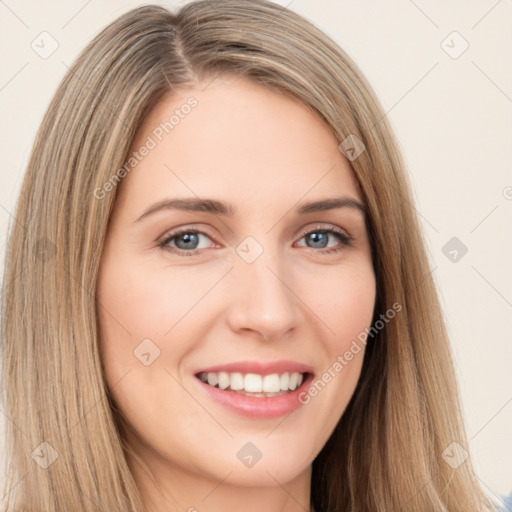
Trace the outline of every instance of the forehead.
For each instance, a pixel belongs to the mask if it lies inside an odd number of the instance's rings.
[[[273,202],[278,197],[284,207],[286,202],[295,203],[303,197],[307,199],[337,192],[360,199],[354,174],[349,163],[340,151],[328,125],[304,103],[241,77],[223,76],[187,88],[173,91],[165,96],[148,115],[138,131],[131,148],[130,155],[146,146],[150,148],[122,182],[123,193],[134,207],[138,208],[167,194],[177,197],[217,197],[234,203],[264,206]]]

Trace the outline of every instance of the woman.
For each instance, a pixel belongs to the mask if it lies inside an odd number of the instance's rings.
[[[8,417],[9,479],[6,486],[7,511],[180,510],[392,511],[398,510],[468,512],[494,509],[473,477],[446,331],[401,157],[381,107],[359,69],[333,41],[297,14],[265,1],[194,1],[173,14],[159,6],[143,6],[122,16],[105,28],[82,52],[62,82],[42,122],[24,180],[7,251],[2,319],[4,402]]]

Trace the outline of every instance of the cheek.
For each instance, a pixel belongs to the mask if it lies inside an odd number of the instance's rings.
[[[351,398],[360,376],[366,345],[367,330],[371,327],[376,296],[376,283],[372,265],[362,261],[355,264],[330,269],[327,274],[324,269],[323,277],[317,276],[315,288],[311,288],[306,300],[313,304],[312,310],[316,318],[317,334],[318,339],[323,341],[322,346],[325,356],[323,373],[316,376],[316,383],[311,391],[309,399],[321,395],[323,400],[315,401],[315,407],[325,400],[331,404],[325,409],[319,408],[316,412],[320,418],[326,409],[336,413],[326,420],[326,429],[333,427],[332,420],[341,414]]]
[[[108,381],[111,386],[128,371],[139,368],[143,364],[134,356],[138,346],[145,340],[156,340],[159,334],[155,326],[154,317],[159,315],[157,303],[151,299],[155,292],[147,278],[147,272],[140,266],[121,258],[114,257],[107,253],[102,262],[101,270],[98,282],[97,305],[101,334],[101,351]],[[157,349],[152,348],[152,357],[156,355]]]
[[[139,259],[107,254],[102,263],[98,284],[98,312],[101,329],[101,352],[108,384],[113,387],[127,372],[131,372],[130,381],[135,376],[149,388],[158,384],[153,380],[156,373],[166,368],[175,369],[190,347],[190,328],[199,324],[194,320],[202,309],[201,299],[212,285],[212,280],[219,278],[211,270],[199,272],[191,267],[171,269],[162,265],[156,269],[152,265]]]
[[[331,353],[342,349],[347,345],[371,324],[376,296],[376,282],[372,265],[365,260],[357,261],[336,267],[331,267],[320,270],[317,274],[308,276],[309,285],[304,281],[302,293],[312,312],[317,318],[316,323],[324,326],[327,334],[323,336],[323,340],[329,340],[327,344]]]
[[[375,303],[376,287],[373,273],[363,273],[355,272],[349,274],[340,285],[339,289],[333,293],[332,301],[327,307],[334,326],[333,329],[339,338],[342,345],[346,345],[351,340],[355,338],[371,325]]]
[[[98,316],[101,329],[100,346],[107,384],[118,407],[132,425],[159,425],[170,403],[176,404],[177,409],[185,407],[188,396],[180,392],[180,387],[173,385],[174,379],[164,370],[169,369],[174,376],[175,365],[184,355],[179,343],[174,343],[171,351],[163,343],[171,338],[163,336],[180,319],[184,295],[179,293],[180,300],[176,300],[174,286],[180,283],[163,280],[161,272],[155,272],[141,265],[139,261],[114,257],[104,259],[98,283]]]
[[[186,311],[186,306],[194,299],[196,287],[190,279],[182,278],[180,272],[175,272],[170,280],[168,276],[169,272],[164,271],[156,272],[135,261],[122,261],[115,265],[105,264],[103,274],[99,282],[98,291],[99,312],[101,317],[102,324],[105,328],[105,339],[111,340],[115,339],[120,341],[129,339],[133,344],[139,339],[150,338],[161,339]]]

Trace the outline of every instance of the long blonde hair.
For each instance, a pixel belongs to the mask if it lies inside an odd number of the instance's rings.
[[[355,135],[366,147],[351,163],[367,208],[373,261],[377,279],[377,297],[374,321],[396,301],[404,308],[367,344],[361,377],[352,399],[329,440],[313,463],[311,502],[317,512],[386,512],[404,510],[419,512],[477,512],[494,509],[474,478],[470,457],[456,468],[445,462],[444,451],[468,449],[448,338],[404,166],[387,119],[368,82],[347,55],[331,39],[299,15],[265,0],[207,0],[189,3],[174,14],[160,6],[146,5],[125,13],[101,31],[81,53],[63,79],[45,115],[32,150],[9,235],[5,264],[1,343],[4,410],[7,416],[7,479],[4,492],[7,511],[112,511],[135,512],[144,510],[141,496],[128,466],[114,406],[105,383],[99,349],[96,292],[99,261],[116,192],[99,199],[95,193],[123,164],[135,135],[145,116],[169,91],[221,73],[234,73],[298,98],[326,121],[339,143]]]

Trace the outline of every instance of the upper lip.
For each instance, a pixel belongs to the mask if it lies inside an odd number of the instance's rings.
[[[201,369],[196,372],[196,374],[204,373],[225,372],[231,373],[238,372],[245,374],[250,373],[265,375],[288,372],[309,373],[313,374],[313,368],[309,365],[288,360],[280,360],[269,362],[253,361],[245,361],[235,362],[213,366]]]

